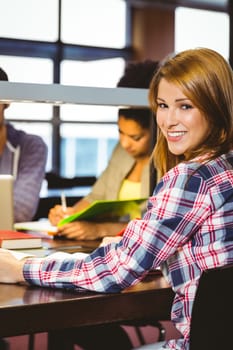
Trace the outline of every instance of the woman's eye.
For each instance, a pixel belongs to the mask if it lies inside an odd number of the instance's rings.
[[[141,137],[142,136],[135,136],[131,138],[135,141],[140,141]]]
[[[181,104],[181,109],[186,110],[191,109],[194,107],[192,105],[188,104],[183,104],[182,106]]]
[[[168,106],[164,103],[158,103],[157,106],[158,104],[158,108],[163,109],[167,107]]]

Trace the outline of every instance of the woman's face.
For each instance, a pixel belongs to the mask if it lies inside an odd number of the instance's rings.
[[[209,133],[209,126],[207,121],[203,114],[182,92],[177,86],[172,83],[167,82],[165,79],[161,79],[158,90],[157,102],[158,106],[156,114],[158,128],[160,128],[167,141],[170,152],[175,155],[184,155],[194,150],[204,143]]]
[[[118,119],[119,138],[122,146],[133,158],[138,159],[143,158],[148,156],[150,152],[150,130],[142,128],[140,124],[133,120],[124,118],[121,114]]]

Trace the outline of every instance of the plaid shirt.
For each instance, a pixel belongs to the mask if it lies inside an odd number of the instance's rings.
[[[190,321],[193,301],[201,272],[207,269],[233,263],[233,151],[203,165],[195,161],[180,164],[168,172],[157,186],[153,195],[148,202],[148,209],[142,220],[133,220],[128,225],[120,243],[107,245],[99,248],[82,260],[78,260],[71,256],[67,259],[56,260],[51,256],[44,259],[28,259],[24,266],[24,277],[31,284],[61,288],[72,288],[78,290],[89,290],[101,292],[118,292],[127,287],[137,283],[151,270],[161,266],[162,270],[176,294],[171,312],[171,319],[184,337],[178,340],[170,340],[167,344],[167,348],[187,350],[189,346]]]

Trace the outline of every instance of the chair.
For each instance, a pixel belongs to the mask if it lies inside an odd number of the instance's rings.
[[[233,265],[229,265],[225,267],[209,270],[203,273],[200,280],[193,306],[190,336],[190,350],[220,350],[231,349],[232,347],[233,311]]]

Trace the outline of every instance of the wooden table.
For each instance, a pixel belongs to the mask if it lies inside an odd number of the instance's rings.
[[[126,290],[120,293],[112,294],[107,294],[88,292],[81,293],[47,288],[0,284],[0,336],[3,337],[62,329],[66,328],[107,323],[112,322],[126,322],[134,320],[169,320],[171,305],[174,295],[171,289],[159,273],[155,272],[148,275],[146,279],[137,285]],[[94,246],[98,242],[86,242],[50,240],[44,240],[44,246],[51,251],[60,250],[69,250],[74,251],[81,250],[80,246],[83,244],[83,251],[93,250]]]

